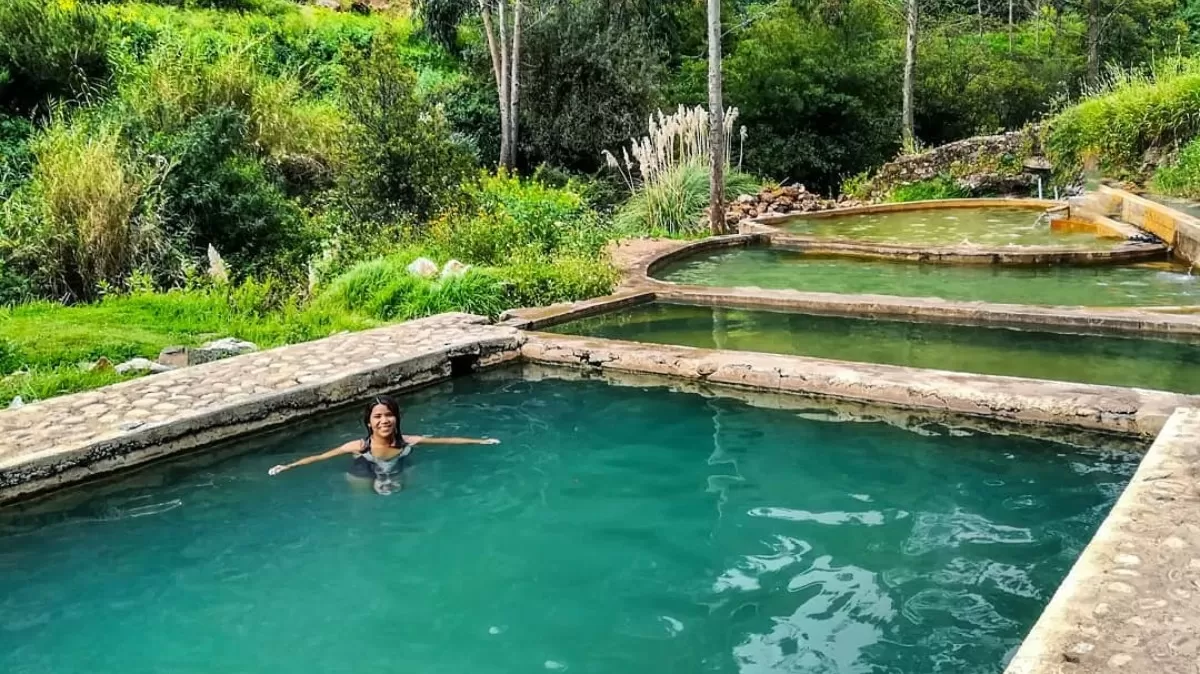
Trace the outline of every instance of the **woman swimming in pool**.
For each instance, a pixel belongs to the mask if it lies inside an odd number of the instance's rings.
[[[275,466],[268,471],[273,476],[290,469],[344,455],[351,455],[355,457],[346,475],[354,480],[373,481],[374,490],[383,496],[403,488],[402,475],[405,460],[416,444],[475,445],[499,444],[496,439],[441,438],[401,434],[400,426],[401,414],[397,401],[389,397],[381,396],[373,399],[365,409],[364,422],[367,433],[364,438],[349,442],[325,453],[304,458],[289,464]]]

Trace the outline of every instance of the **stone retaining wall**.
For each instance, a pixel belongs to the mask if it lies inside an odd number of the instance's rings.
[[[944,174],[954,178],[959,185],[973,194],[1010,193],[1029,190],[1036,185],[1036,178],[1024,170],[1022,163],[1031,153],[1036,143],[1036,129],[1031,128],[997,135],[973,137],[937,147],[915,155],[903,155],[883,165],[871,178],[867,186],[869,198],[883,199],[894,187],[932,179]]]
[[[62,396],[0,413],[0,503],[266,428],[379,393],[418,386],[449,377],[457,369],[471,370],[516,358],[523,335],[513,328],[490,325],[486,318],[461,314],[445,314],[426,319],[260,352],[150,376],[80,394]]]

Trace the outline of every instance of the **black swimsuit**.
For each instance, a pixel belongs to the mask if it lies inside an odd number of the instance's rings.
[[[352,476],[367,479],[374,479],[378,477],[385,477],[402,473],[405,464],[405,460],[411,452],[411,446],[401,438],[399,448],[399,455],[389,460],[382,460],[375,457],[371,452],[371,438],[367,437],[362,441],[363,449],[354,459],[347,472]]]

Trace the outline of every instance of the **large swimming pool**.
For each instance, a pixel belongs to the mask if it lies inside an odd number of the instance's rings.
[[[981,436],[958,430],[911,432],[890,425],[846,422],[658,389],[620,388],[599,382],[527,381],[511,373],[455,382],[406,398],[409,432],[499,437],[501,445],[418,450],[404,492],[385,498],[349,488],[340,462],[311,466],[270,479],[265,472],[275,463],[329,447],[357,433],[357,411],[322,419],[195,459],[157,465],[136,474],[0,513],[0,670],[8,674],[44,673],[381,672],[779,672],[998,673],[1135,469],[1134,456],[1098,447],[1085,451],[1014,436]]]
[[[768,248],[739,248],[710,253],[705,253],[669,264],[654,275],[658,278],[675,283],[728,287],[754,287],[840,293],[935,297],[951,300],[1050,305],[1115,306],[1167,306],[1200,304],[1200,276],[1191,276],[1185,267],[1164,263],[1086,266],[1029,266],[925,264],[821,256]]]

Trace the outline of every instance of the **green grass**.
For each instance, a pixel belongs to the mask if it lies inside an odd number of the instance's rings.
[[[90,389],[128,379],[113,372],[87,372],[85,365],[104,357],[116,364],[137,356],[154,359],[164,347],[175,345],[193,346],[219,337],[234,336],[267,347],[319,338],[343,330],[357,330],[378,325],[377,321],[358,314],[300,307],[295,300],[273,301],[264,285],[251,284],[230,290],[203,290],[144,293],[108,298],[94,304],[67,306],[46,302],[27,304],[0,312],[0,404],[8,404],[16,394],[29,401]]]
[[[1183,147],[1176,158],[1170,163],[1158,169],[1150,180],[1150,187],[1153,191],[1173,196],[1193,199],[1200,198],[1200,139],[1192,141]]]
[[[415,249],[359,264],[329,283],[310,302],[296,298],[272,283],[247,282],[239,286],[135,293],[108,297],[94,303],[70,306],[49,302],[32,303],[0,310],[0,405],[6,405],[19,394],[25,402],[86,390],[128,379],[113,372],[91,372],[80,366],[104,357],[116,364],[133,357],[156,358],[164,347],[175,345],[191,346],[229,335],[268,348],[450,311],[462,311],[495,317],[505,309],[586,298],[611,292],[617,273],[605,259],[577,256],[514,258],[505,266],[474,269],[460,277],[445,279],[420,279],[407,274],[406,267],[422,251]]]
[[[1169,59],[1158,63],[1153,73],[1113,73],[1106,87],[1053,117],[1046,126],[1045,146],[1057,170],[1067,172],[1078,170],[1090,155],[1097,158],[1103,171],[1112,177],[1137,177],[1146,149],[1167,147],[1190,139],[1200,131],[1200,117],[1195,112],[1200,109],[1200,59]]]

